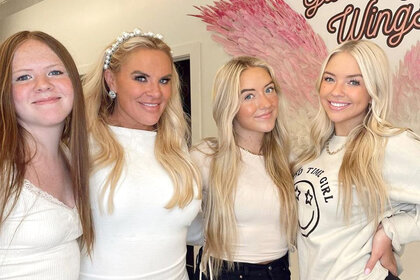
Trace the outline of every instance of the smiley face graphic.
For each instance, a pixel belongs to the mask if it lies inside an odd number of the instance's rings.
[[[295,188],[295,192],[296,198],[298,202],[299,211],[299,225],[301,229],[301,234],[305,237],[307,237],[314,231],[318,224],[320,216],[320,212],[318,204],[315,193],[314,185],[309,181],[305,180],[301,180],[294,184]]]

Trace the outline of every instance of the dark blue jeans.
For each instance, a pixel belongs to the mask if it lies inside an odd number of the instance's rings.
[[[400,278],[396,276],[394,276],[390,271],[388,275],[385,279],[386,280],[400,280]]]
[[[223,268],[221,273],[217,279],[220,280],[283,280],[290,280],[290,272],[289,267],[288,254],[279,259],[273,261],[267,264],[260,264],[242,263],[234,262],[234,270],[227,270],[227,263],[223,264]],[[198,269],[201,258],[202,251],[201,248],[199,254],[197,257],[197,267],[196,272],[195,279],[199,279],[199,269]],[[210,280],[207,278],[203,275],[203,280]],[[216,279],[215,277],[212,279]]]

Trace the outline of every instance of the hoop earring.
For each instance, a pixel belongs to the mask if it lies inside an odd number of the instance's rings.
[[[117,93],[112,90],[111,89],[108,93],[108,97],[109,95],[110,99],[112,99],[112,100],[116,98],[117,95],[115,94]]]

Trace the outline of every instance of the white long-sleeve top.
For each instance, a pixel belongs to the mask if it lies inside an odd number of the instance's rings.
[[[186,239],[188,227],[199,211],[201,200],[194,199],[184,208],[175,207],[171,209],[164,208],[174,193],[174,186],[169,175],[156,159],[154,152],[156,132],[109,126],[123,148],[125,160],[122,174],[117,184],[114,196],[114,202],[115,208],[112,214],[107,214],[107,194],[105,198],[104,211],[101,213],[99,197],[105,181],[109,174],[111,168],[104,168],[91,175],[90,182],[90,195],[95,234],[95,240],[92,257],[82,255],[80,279],[116,279],[120,280],[127,279],[167,280],[171,279],[182,280],[188,279],[185,267],[186,245]]]
[[[288,250],[288,245],[286,235],[280,224],[280,205],[279,196],[277,188],[266,171],[263,156],[255,155],[241,149],[241,162],[234,202],[234,210],[236,219],[237,231],[237,236],[236,241],[232,246],[233,257],[232,261],[236,262],[257,263],[268,261],[280,258],[286,254]],[[203,200],[205,200],[209,185],[209,172],[211,160],[211,148],[204,142],[191,152],[191,157],[199,168],[202,176],[203,184]]]
[[[300,233],[298,233],[298,248],[300,277],[305,280],[330,279],[356,279],[383,280],[389,273],[378,262],[370,274],[364,275],[364,269],[371,252],[373,235],[375,231],[374,221],[368,221],[355,191],[353,197],[353,205],[349,225],[344,221],[342,204],[338,194],[338,174],[345,150],[331,156],[324,150],[317,159],[303,166],[295,175],[295,191],[298,204]],[[401,245],[416,240],[420,240],[420,144],[406,132],[389,138],[385,151],[383,171],[383,177],[387,185],[390,202],[385,211],[382,222],[386,233],[392,240],[394,247],[397,251],[401,249]],[[332,151],[336,150],[346,142],[346,137],[333,136],[329,146]]]
[[[77,280],[79,275],[80,255],[77,239],[82,235],[82,229],[77,208],[71,208],[52,196],[32,184],[28,180],[24,180],[24,184],[16,205],[1,226],[0,231],[0,279],[31,280]],[[6,207],[7,213],[10,208]]]

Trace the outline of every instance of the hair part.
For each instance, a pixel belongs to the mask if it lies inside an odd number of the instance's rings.
[[[264,134],[261,151],[264,157],[265,167],[268,173],[278,190],[280,205],[280,222],[290,244],[295,244],[297,225],[296,205],[293,187],[293,182],[288,161],[290,151],[287,131],[284,122],[284,101],[272,67],[262,60],[254,57],[243,56],[232,59],[218,70],[215,79],[213,89],[213,117],[216,123],[218,131],[218,140],[211,138],[205,140],[213,150],[209,176],[208,196],[204,212],[206,242],[203,253],[202,263],[206,265],[209,259],[212,259],[213,274],[217,276],[221,272],[222,260],[227,258],[229,268],[233,269],[232,254],[232,246],[236,239],[236,222],[234,210],[234,202],[241,162],[240,150],[237,144],[237,138],[233,126],[233,122],[240,108],[240,77],[243,72],[252,67],[259,67],[267,71],[273,81],[276,91],[279,96],[279,113],[273,131]]]
[[[182,107],[179,76],[175,67],[169,46],[158,38],[147,36],[135,36],[121,43],[111,57],[107,70],[117,74],[130,54],[141,49],[149,49],[162,51],[167,55],[172,64],[172,90],[170,99],[157,125],[157,136],[155,146],[155,156],[169,174],[174,184],[174,194],[166,206],[168,209],[177,206],[183,208],[192,201],[197,193],[197,198],[201,198],[201,178],[198,170],[192,162],[188,154],[187,144],[190,136],[187,122]],[[108,97],[109,88],[105,80],[103,67],[104,63],[102,55],[93,70],[87,74],[84,83],[88,121],[88,127],[97,148],[92,158],[93,172],[106,166],[111,166],[111,171],[101,191],[100,200],[101,209],[106,204],[107,212],[111,214],[114,209],[113,197],[124,165],[124,151],[108,126],[108,120],[114,109],[115,101]]]
[[[89,197],[88,177],[89,161],[87,157],[88,151],[87,133],[83,92],[79,74],[75,63],[67,49],[57,40],[44,32],[36,31],[23,31],[15,34],[6,39],[0,47],[0,101],[0,114],[1,118],[0,129],[1,148],[0,153],[0,167],[3,171],[0,175],[0,226],[4,221],[16,204],[22,189],[26,166],[31,160],[27,139],[32,135],[19,125],[13,101],[12,84],[12,64],[15,52],[23,43],[29,40],[37,40],[48,46],[59,58],[65,66],[73,86],[74,98],[72,111],[66,119],[61,141],[70,151],[69,165],[74,197],[81,221],[83,232],[81,240],[82,246],[86,246],[87,252],[90,253],[93,245],[94,239]]]

